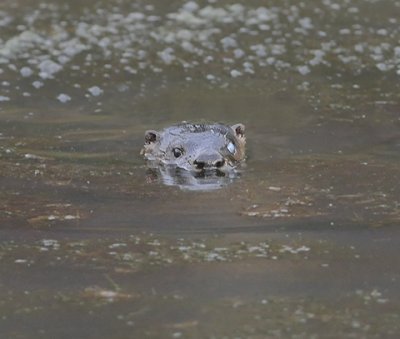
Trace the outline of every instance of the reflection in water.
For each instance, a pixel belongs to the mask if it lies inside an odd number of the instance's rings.
[[[156,168],[149,168],[147,172],[147,182],[160,182],[168,186],[176,186],[183,190],[192,191],[210,191],[219,189],[231,183],[240,176],[239,172],[235,170],[224,172],[217,170],[197,172],[186,171],[175,166],[160,166]]]

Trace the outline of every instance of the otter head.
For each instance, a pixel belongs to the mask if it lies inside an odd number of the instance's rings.
[[[172,165],[190,171],[200,172],[217,170],[221,172],[225,172],[237,166],[245,158],[245,128],[243,124],[236,124],[232,126],[228,126],[223,124],[199,124],[181,123],[183,124],[174,125],[161,131],[148,130],[145,134],[145,143],[142,153],[149,160],[168,165]]]

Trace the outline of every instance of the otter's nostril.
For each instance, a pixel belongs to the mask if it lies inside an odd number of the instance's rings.
[[[223,159],[215,162],[215,166],[216,168],[220,168],[224,166],[225,161]]]
[[[204,169],[205,165],[205,162],[201,161],[194,160],[196,161],[193,162],[197,169]]]

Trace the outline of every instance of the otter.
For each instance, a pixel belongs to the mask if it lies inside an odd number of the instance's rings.
[[[169,165],[188,171],[197,173],[209,173],[211,170],[219,173],[226,173],[233,169],[245,159],[245,146],[246,142],[245,133],[245,126],[241,123],[230,126],[221,123],[203,124],[197,124],[182,122],[159,131],[149,130],[145,132],[145,143],[141,153],[148,160],[156,164]]]

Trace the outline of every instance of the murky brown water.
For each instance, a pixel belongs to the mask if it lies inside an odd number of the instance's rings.
[[[41,1],[7,1],[0,3],[0,337],[8,338],[397,338],[400,334],[399,242],[400,238],[400,90],[399,1],[250,1],[239,4],[231,1],[166,2],[160,1]],[[182,120],[245,123],[248,143],[248,159],[240,176],[218,190],[200,192],[164,185],[161,177],[150,173],[139,154],[145,129],[157,129]]]

